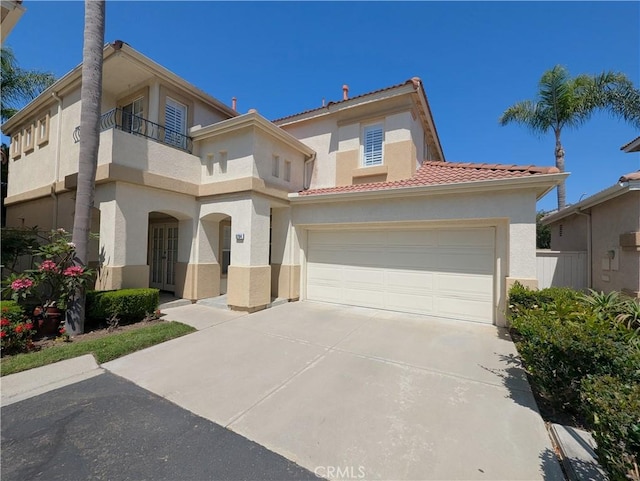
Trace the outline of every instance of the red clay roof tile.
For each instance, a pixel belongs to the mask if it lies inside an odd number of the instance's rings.
[[[449,184],[478,181],[504,179],[522,177],[528,177],[536,175],[557,173],[560,171],[555,167],[524,166],[500,164],[462,163],[433,161],[424,161],[422,165],[410,179],[389,182],[367,183],[327,188],[312,189],[299,192],[301,196],[337,193],[375,191],[409,187]]]

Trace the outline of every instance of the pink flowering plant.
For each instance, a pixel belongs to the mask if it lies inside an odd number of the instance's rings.
[[[75,246],[70,240],[70,234],[63,229],[51,231],[45,242],[30,253],[36,258],[35,268],[22,273],[12,275],[8,280],[8,288],[11,292],[11,297],[18,302],[34,302],[45,309],[49,307],[57,307],[64,310],[79,288],[86,286],[94,274],[93,270],[74,264],[75,252]]]

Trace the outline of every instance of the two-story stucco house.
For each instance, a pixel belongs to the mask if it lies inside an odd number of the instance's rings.
[[[535,202],[567,175],[550,168],[446,162],[422,83],[419,78],[352,98],[345,89],[343,100],[271,122],[253,110],[243,115],[191,85],[122,42],[104,47],[103,114],[93,224],[101,236],[92,259],[99,264],[99,289],[154,286],[193,300],[226,294],[230,308],[253,311],[268,306],[273,296],[292,300],[305,299],[433,315],[446,318],[503,324],[507,286],[516,280],[535,286]],[[72,227],[77,172],[81,75],[79,66],[54,84],[4,125],[2,130],[12,138],[7,205],[8,226]]]

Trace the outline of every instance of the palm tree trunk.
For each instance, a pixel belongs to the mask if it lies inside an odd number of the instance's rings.
[[[555,137],[556,141],[555,146],[555,152],[556,166],[561,172],[565,172],[565,152],[561,143],[560,134],[561,136],[561,130],[555,130]],[[557,192],[558,210],[564,208],[566,204],[566,190],[565,181],[563,180],[557,187]]]
[[[101,108],[103,54],[105,19],[105,4],[103,0],[85,0],[85,18],[82,75],[80,132],[78,176],[72,241],[76,247],[76,256],[74,260],[76,265],[86,266],[91,222],[91,212],[94,200],[96,174],[100,136],[99,123]],[[67,310],[66,327],[67,333],[72,335],[84,332],[85,291],[82,287],[76,293]]]

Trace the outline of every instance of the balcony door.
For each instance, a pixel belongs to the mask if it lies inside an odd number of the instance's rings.
[[[141,133],[143,128],[143,119],[144,115],[143,106],[143,97],[141,97],[122,107],[122,128],[125,132],[134,133]]]
[[[186,148],[186,130],[187,106],[184,105],[168,97],[166,98],[165,113],[165,143],[184,149]]]
[[[178,247],[178,223],[168,223],[164,224],[150,224],[150,243],[149,247],[150,257],[150,287],[168,291],[175,291],[175,266],[177,261]]]

